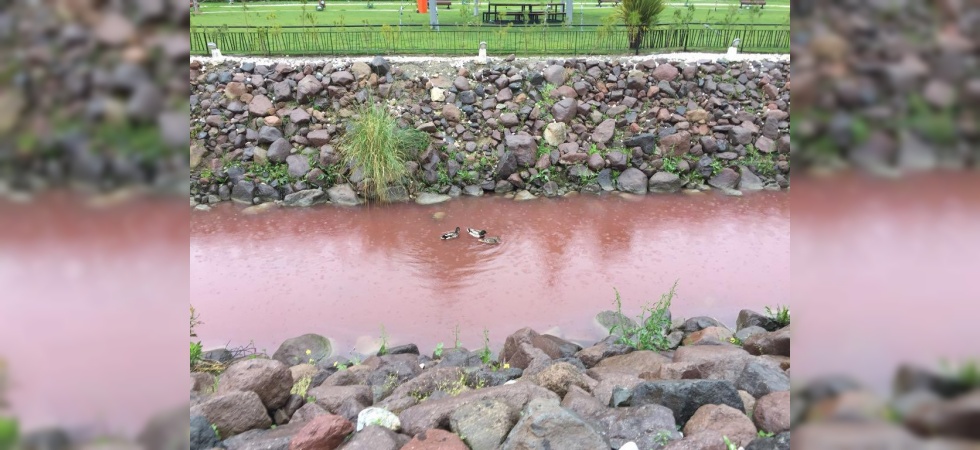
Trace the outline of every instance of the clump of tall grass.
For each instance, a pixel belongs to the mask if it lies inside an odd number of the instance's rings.
[[[341,142],[341,148],[348,162],[353,166],[360,167],[365,175],[365,194],[372,195],[383,201],[387,201],[389,187],[399,184],[404,181],[408,173],[405,163],[428,145],[428,135],[417,130],[398,127],[397,121],[382,105],[374,104],[362,108],[352,121]]]
[[[638,54],[641,43],[646,34],[657,21],[659,16],[664,10],[667,2],[663,0],[622,0],[610,18],[623,24],[627,29],[629,40],[630,48],[635,49]]]

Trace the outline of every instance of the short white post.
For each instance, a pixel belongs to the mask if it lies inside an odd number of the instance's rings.
[[[487,49],[487,42],[481,42],[480,44],[478,57],[476,62],[479,64],[488,64]]]
[[[740,38],[735,38],[737,39],[734,39],[731,45],[728,49],[727,54],[729,56],[734,56],[738,54],[738,50],[737,48],[740,43]]]
[[[210,41],[207,45],[210,51],[212,59],[213,58],[218,58],[218,59],[222,58],[222,55],[216,44]]]

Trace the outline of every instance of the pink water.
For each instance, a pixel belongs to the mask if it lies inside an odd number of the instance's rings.
[[[882,393],[888,390],[898,364],[909,361],[936,368],[942,359],[958,362],[980,357],[980,329],[975,322],[980,315],[980,260],[980,179],[968,173],[945,172],[906,178],[900,182],[869,179],[855,176],[816,181],[800,179],[794,181],[792,260],[794,309],[793,380],[804,380],[826,374],[849,374]]]
[[[429,352],[437,342],[453,343],[453,330],[458,324],[462,343],[471,348],[482,346],[484,329],[488,329],[492,346],[499,347],[505,336],[526,325],[543,332],[549,329],[572,340],[593,340],[604,336],[592,319],[597,312],[613,308],[616,287],[622,296],[624,311],[633,316],[646,302],[654,302],[679,279],[674,316],[710,315],[732,325],[740,308],[760,309],[765,305],[789,303],[789,195],[784,192],[762,192],[738,198],[717,195],[651,196],[636,200],[582,196],[568,199],[516,202],[500,198],[462,198],[435,206],[402,205],[349,209],[330,207],[281,210],[258,216],[243,215],[240,207],[226,203],[207,213],[193,213],[191,220],[191,301],[206,322],[197,330],[206,346],[241,345],[254,340],[258,348],[273,352],[283,339],[305,333],[320,333],[334,340],[341,354],[371,337],[377,338],[383,324],[391,345],[414,343]],[[439,235],[458,226],[484,228],[504,241],[500,246],[486,246],[465,234],[456,240],[440,241]],[[437,211],[446,213],[442,221],[432,218]]]
[[[187,402],[187,358],[186,327],[188,212],[186,202],[139,201],[102,211],[83,207],[81,199],[67,195],[48,195],[27,206],[0,202],[0,358],[10,369],[9,400],[25,431],[50,425],[99,433],[137,434],[151,416]]]

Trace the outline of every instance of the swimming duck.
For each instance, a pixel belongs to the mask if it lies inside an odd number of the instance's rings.
[[[441,239],[443,240],[447,240],[457,238],[459,235],[460,228],[456,226],[455,231],[445,233],[441,235]]]
[[[501,241],[499,237],[484,237],[479,239],[479,242],[487,244],[494,245],[499,244]]]
[[[486,234],[486,230],[482,230],[470,228],[467,228],[468,233],[472,236],[478,238],[483,238]]]

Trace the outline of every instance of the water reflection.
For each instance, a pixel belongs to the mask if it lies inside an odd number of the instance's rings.
[[[612,305],[614,287],[619,289],[630,312],[665,292],[676,278],[681,280],[677,313],[713,314],[732,323],[739,308],[787,301],[789,278],[789,205],[787,193],[760,193],[740,198],[714,196],[652,196],[636,200],[591,197],[515,202],[501,198],[459,199],[438,206],[393,205],[354,209],[324,207],[305,210],[282,210],[258,216],[242,215],[238,206],[222,205],[210,212],[192,215],[192,302],[207,320],[200,332],[206,344],[242,343],[253,339],[270,347],[297,333],[318,332],[347,343],[384,325],[393,338],[428,345],[447,339],[457,323],[471,342],[481,342],[484,326],[498,339],[526,324],[542,330],[558,326],[571,338],[594,338],[591,315]],[[490,247],[465,234],[465,227],[481,228],[501,237],[504,243]],[[442,242],[438,236],[458,226],[463,229],[460,238]],[[446,213],[440,221],[433,218],[435,212]]]

